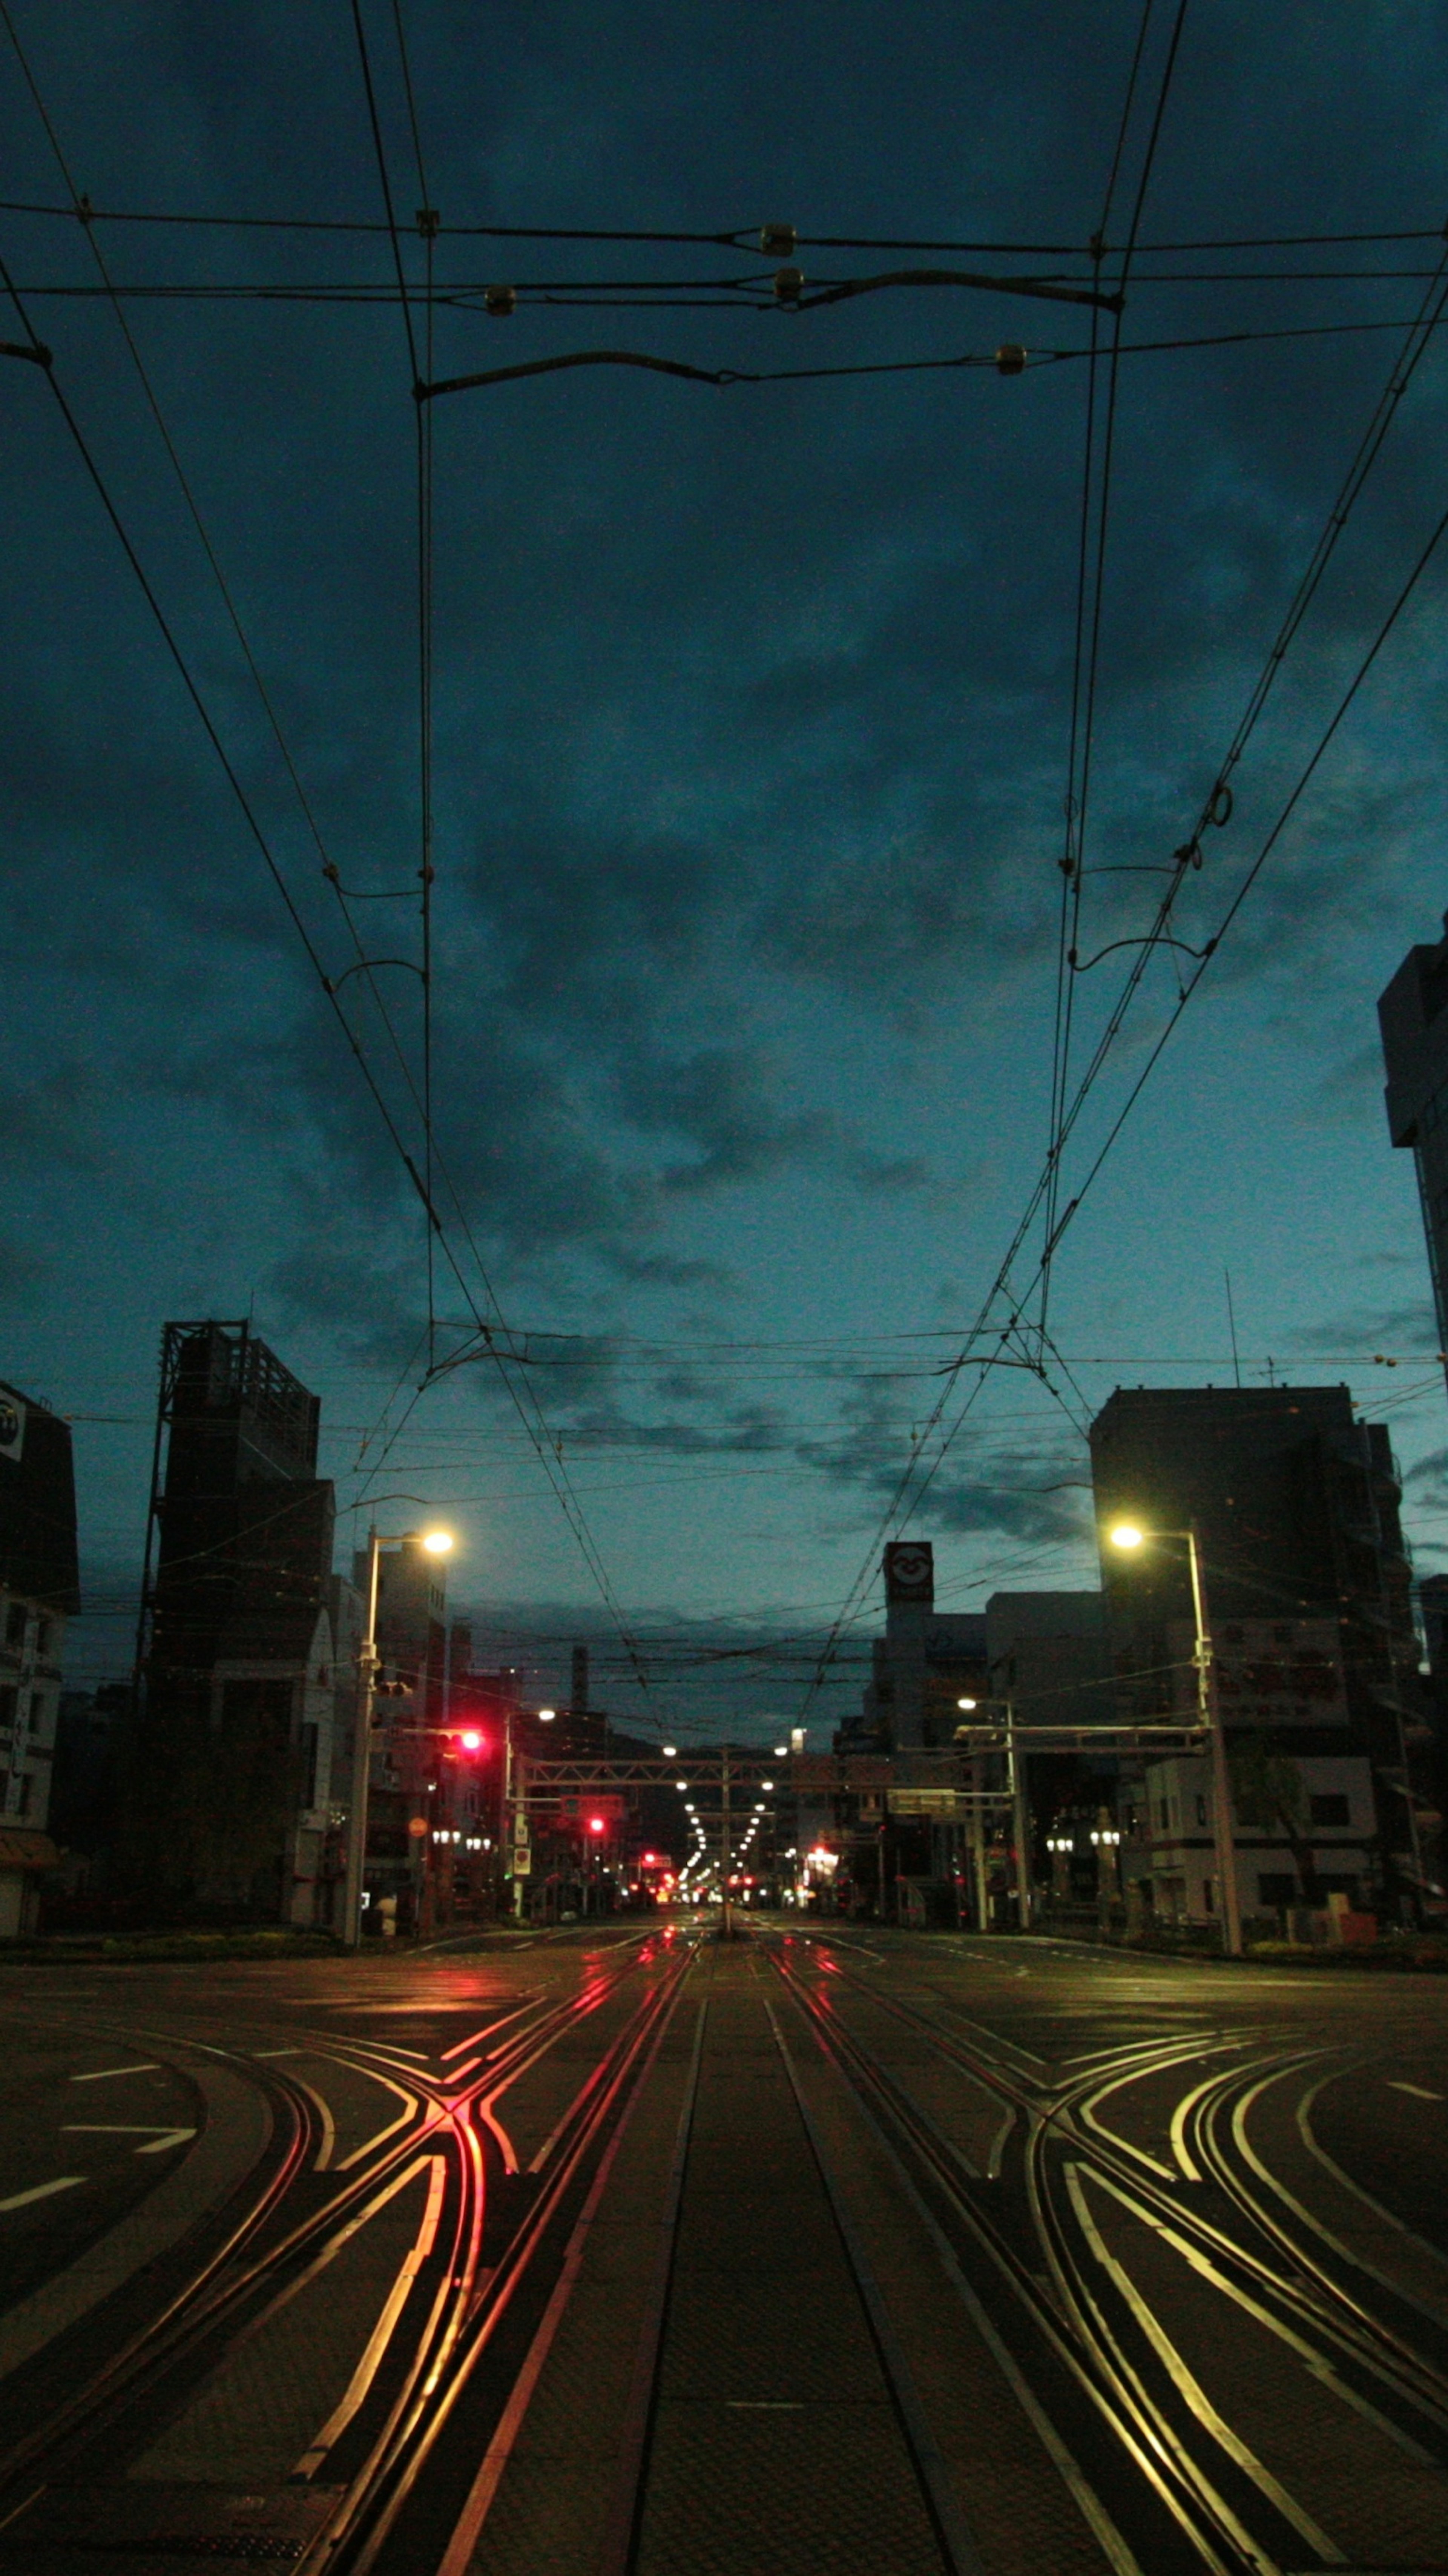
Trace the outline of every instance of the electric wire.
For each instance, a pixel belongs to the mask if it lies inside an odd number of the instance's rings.
[[[1039,1277],[1039,1336],[1045,1337],[1055,1248],[1059,1238],[1058,1211],[1065,1137],[1062,1133],[1074,1022],[1075,960],[1079,944],[1083,867],[1086,848],[1119,382],[1122,311],[1182,34],[1188,0],[1178,1],[1120,264],[1107,376],[1084,688],[1081,674],[1079,630],[1074,674],[1071,736],[1072,768],[1068,779],[1067,802],[1076,804],[1074,865],[1067,869],[1070,848],[1062,862],[1070,911],[1068,931],[1063,903],[1062,934],[1065,954],[1058,969],[1057,1029],[1052,1078],[1053,1126],[1049,1157],[1051,1172],[1044,1208],[1044,1251]],[[1145,0],[1100,233],[1104,235],[1123,152],[1153,10],[1153,0]],[[1078,592],[1078,631],[1084,608],[1084,589]],[[1059,975],[1064,970],[1064,1000],[1060,996]],[[1075,764],[1079,738],[1079,776]]]
[[[432,1116],[431,929],[432,880],[432,443],[427,404],[415,403],[417,441],[422,862],[422,913],[424,956],[424,1135],[425,1139],[429,1377],[436,1360],[434,1233],[440,1233],[431,1187],[436,1158]],[[485,1349],[522,1420],[627,1651],[633,1652],[631,1632],[580,1501],[530,1386],[519,1390],[487,1323],[468,1292],[455,1262],[450,1262],[472,1310]],[[352,0],[352,14],[378,174],[402,300],[414,389],[430,379],[432,304],[429,291],[425,319],[429,378],[422,377],[361,3]],[[395,22],[417,152],[419,181],[427,195],[400,9]],[[431,282],[432,210],[426,206],[420,216]],[[649,1683],[641,1661],[636,1664],[637,1679],[646,1692]]]
[[[443,237],[541,241],[567,241],[760,250],[760,226],[747,224],[717,230],[446,224],[439,227]],[[388,237],[389,224],[366,219],[197,212],[193,210],[133,210],[94,206],[89,211],[94,221],[175,228],[253,230]],[[1138,245],[1141,257],[1208,251],[1364,246],[1442,240],[1442,225],[1420,227],[1196,238]],[[800,247],[1042,257],[1084,255],[1080,242],[982,238],[826,235],[801,230],[797,236]],[[0,211],[73,221],[73,206],[41,200],[0,198]]]

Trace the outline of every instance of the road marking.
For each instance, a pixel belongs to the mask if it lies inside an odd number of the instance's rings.
[[[72,2075],[69,2080],[75,2084],[86,2083],[134,2074],[143,2071],[157,2071],[158,2061],[144,2061],[126,2065]]]
[[[154,2136],[177,2134],[169,2124],[145,2124],[127,2123],[93,2124],[68,2123],[62,2125],[63,2133],[104,2134],[128,2134]],[[184,2134],[191,2135],[195,2131],[187,2130]]]
[[[303,2053],[298,2047],[285,2047],[252,2051],[254,2059],[271,2059],[295,2055]]]
[[[382,2145],[413,2118],[420,2106],[418,2096],[389,2077],[374,2070],[368,2070],[370,2079],[402,2100],[406,2107],[397,2117],[341,2160],[335,2168],[340,2173],[345,2173]]]
[[[425,2159],[429,2175],[428,2196],[418,2236],[403,2262],[364,2351],[340,2404],[322,2427],[292,2473],[295,2478],[311,2478],[365,2400],[419,2270],[432,2249],[441,2209],[445,2176],[445,2158],[439,2154]]]
[[[1406,2081],[1387,2079],[1390,2088],[1426,2101],[1441,2101],[1445,2098],[1442,2094]]]
[[[21,2207],[83,2183],[88,2177],[68,2176],[35,2186],[0,2200],[0,2211],[8,2211]]]
[[[194,2126],[178,2127],[135,2150],[136,2155],[149,2155],[162,2152],[171,2147],[194,2139],[198,2132]]]
[[[525,2015],[533,2006],[542,1990],[536,1990],[512,2011],[474,2030],[468,2036],[441,2053],[439,2062],[444,2064],[462,2055],[477,2043]]]
[[[313,2167],[314,2172],[326,2170],[331,2163],[336,2141],[335,2121],[331,2110],[324,2097],[311,2086],[300,2079],[296,2079],[300,2088],[307,2096],[320,2116],[322,2127],[322,2135]]]

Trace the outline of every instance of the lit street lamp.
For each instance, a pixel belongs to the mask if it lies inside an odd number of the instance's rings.
[[[378,1662],[376,1630],[381,1548],[385,1545],[400,1545],[412,1532],[388,1539],[373,1526],[369,1529],[366,1627],[358,1655],[358,1689],[343,1920],[343,1944],[351,1950],[360,1947],[362,1901],[365,1866],[374,1695]],[[441,1556],[450,1552],[455,1542],[451,1533],[436,1527],[421,1534],[421,1545],[430,1555]]]
[[[1242,1954],[1241,1916],[1237,1883],[1229,1777],[1217,1692],[1213,1649],[1208,1625],[1205,1587],[1195,1529],[1150,1532],[1124,1521],[1109,1532],[1112,1545],[1130,1554],[1151,1538],[1184,1541],[1188,1551],[1195,1632],[1194,1660],[1197,1677],[1199,1723],[1209,1739],[1212,1764],[1214,1840],[1221,1901],[1221,1934],[1224,1954],[1236,1957]]]

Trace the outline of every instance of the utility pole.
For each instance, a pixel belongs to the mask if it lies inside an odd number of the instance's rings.
[[[988,1895],[984,1832],[983,1795],[980,1784],[982,1764],[978,1756],[972,1767],[972,1785],[969,1828],[976,1927],[982,1933],[988,1930]]]
[[[1186,1532],[1188,1547],[1196,1634],[1195,1649],[1200,1720],[1210,1739],[1215,1847],[1221,1899],[1222,1948],[1226,1956],[1241,1957],[1243,1944],[1236,1870],[1230,1783],[1217,1689],[1214,1653],[1208,1624],[1205,1587],[1194,1523]]]
[[[729,1865],[731,1857],[731,1775],[728,1744],[724,1743],[721,1754],[721,1793],[722,1909],[722,1935],[725,1940],[732,1938],[732,1909],[729,1891]]]
[[[370,1528],[366,1630],[358,1653],[358,1676],[344,1904],[343,1943],[347,1949],[359,1948],[367,1831],[372,1726],[378,1656],[376,1642],[376,1625],[381,1541],[375,1523]]]
[[[1030,1928],[1032,1913],[1030,1866],[1030,1820],[1025,1758],[1020,1746],[1012,1703],[1007,1701],[1007,1741],[1016,1861],[1018,1929],[1024,1932]]]

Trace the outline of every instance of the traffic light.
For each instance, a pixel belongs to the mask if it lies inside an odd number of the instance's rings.
[[[477,1727],[465,1727],[460,1729],[446,1729],[443,1735],[444,1758],[451,1760],[473,1760],[487,1750],[486,1736]]]

